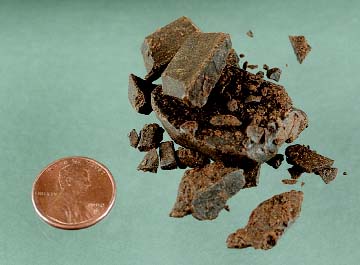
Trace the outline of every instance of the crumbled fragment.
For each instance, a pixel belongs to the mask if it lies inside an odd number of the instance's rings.
[[[199,152],[195,151],[196,150],[189,149],[182,147],[178,147],[180,148],[176,151],[176,155],[178,163],[179,168],[184,168],[188,167],[195,168],[200,168],[210,163],[210,159],[205,156]]]
[[[146,37],[142,45],[141,50],[143,57],[146,69],[148,73],[145,79],[151,82],[159,78],[161,74],[172,59],[188,36],[195,32],[199,32],[200,31],[196,25],[187,17],[180,17],[180,18],[157,30],[151,34]]]
[[[287,67],[288,67],[288,64],[284,65]]]
[[[139,137],[135,129],[133,129],[129,132],[128,136],[130,144],[130,146],[134,147],[135,148],[136,148],[139,142]]]
[[[231,42],[229,34],[221,33],[204,33],[196,32],[187,38],[167,67],[162,76],[163,90],[164,94],[178,98],[182,100],[191,107],[201,107],[205,105],[212,90],[219,79],[222,72],[226,64],[226,59],[231,48]]]
[[[338,171],[338,169],[336,168],[325,168],[321,169],[314,173],[317,175],[321,175],[320,176],[325,183],[327,184],[334,180],[336,178]]]
[[[256,73],[256,77],[257,76],[260,78],[264,78],[264,74],[265,75],[263,71],[259,71]]]
[[[311,50],[311,47],[307,42],[304,36],[289,36],[289,39],[296,55],[297,59],[299,61],[300,65]]]
[[[245,54],[241,53],[239,55],[240,58],[244,58],[245,56]]]
[[[236,194],[245,184],[245,178],[241,169],[229,167],[225,167],[221,162],[215,162],[204,166],[206,167],[191,169],[186,171],[180,183],[177,198],[175,204],[170,214],[171,217],[182,217],[191,214],[198,220],[208,220],[215,219],[221,210],[225,208],[226,202],[229,198]]]
[[[280,154],[276,154],[275,156],[266,162],[267,164],[271,166],[275,169],[278,169],[281,165],[284,159],[284,155]]]
[[[301,174],[304,173],[303,169],[300,168],[296,166],[292,166],[294,167],[288,168],[288,171],[292,179],[296,179],[300,178]]]
[[[277,82],[280,80],[281,74],[282,73],[281,69],[275,67],[275,68],[268,69],[267,72],[267,78],[271,79]]]
[[[227,205],[225,205],[224,208],[227,212],[230,212],[230,207]]]
[[[230,234],[227,239],[227,244],[228,248],[240,248],[253,247],[256,249],[261,249],[268,250],[275,246],[277,242],[289,225],[293,223],[299,216],[303,199],[303,192],[291,190],[293,191],[278,194],[258,205],[257,208],[252,211],[248,222],[245,228],[238,229],[235,233]]]
[[[151,113],[152,112],[151,103],[151,93],[157,85],[155,85],[134,75],[135,74],[130,74],[129,78],[128,93],[128,98],[133,108],[139,113],[147,115]]]
[[[295,179],[284,179],[283,178],[282,183],[288,185],[293,185],[297,183],[297,180]]]
[[[146,153],[143,159],[138,166],[137,169],[145,172],[157,173],[157,171],[159,164],[159,158],[157,152],[155,148],[152,149]]]
[[[139,151],[148,151],[154,148],[157,148],[162,140],[163,139],[163,135],[164,129],[159,126],[158,124],[154,123],[150,124],[146,124],[142,129],[140,132],[140,140],[138,144],[138,147]]]
[[[258,68],[258,65],[254,65],[248,64],[247,67],[248,68],[253,70],[254,69]]]
[[[168,141],[160,143],[159,151],[160,159],[160,165],[161,169],[166,170],[171,170],[177,168],[177,164],[175,156],[174,144],[173,141]]]
[[[296,145],[288,146],[285,151],[285,154],[287,158],[287,162],[292,165],[294,165],[300,168],[305,172],[310,173],[318,171],[324,168],[328,168],[332,166],[335,161],[331,159],[318,154],[314,151],[310,150],[310,148],[306,146],[297,144]]]
[[[270,67],[266,64],[264,64],[263,67],[263,69],[267,71],[269,68]]]
[[[249,62],[245,61],[242,66],[242,68],[245,72],[246,71],[248,66],[248,63]]]
[[[305,182],[301,182],[301,186],[302,188],[305,184]]]
[[[347,175],[347,172],[345,171],[344,170],[343,175]]]
[[[254,36],[253,32],[250,30],[245,34],[251,38],[255,37]]]
[[[236,117],[232,115],[224,115],[218,114],[220,115],[213,116],[210,120],[210,124],[214,125],[215,126],[239,126],[242,124],[237,117]]]

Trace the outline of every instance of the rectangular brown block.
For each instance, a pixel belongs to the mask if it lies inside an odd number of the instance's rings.
[[[148,73],[146,77],[147,81],[153,81],[160,77],[161,73],[173,57],[187,37],[194,32],[200,31],[196,25],[188,18],[183,16],[163,27],[158,29],[153,33],[147,36],[144,41],[142,45],[141,50],[146,68]]]
[[[204,33],[196,32],[187,38],[183,44],[162,74],[163,90],[164,94],[181,99],[190,106],[201,107],[206,104],[209,95],[212,90],[219,79],[222,71],[226,64],[226,60],[231,48],[231,40],[229,34],[223,33]]]

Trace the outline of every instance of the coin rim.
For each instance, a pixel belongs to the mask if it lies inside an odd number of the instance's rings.
[[[39,173],[34,181],[32,186],[32,190],[31,194],[33,207],[40,218],[48,224],[54,227],[67,230],[76,230],[86,228],[94,225],[99,222],[107,216],[114,205],[116,196],[116,184],[113,176],[109,169],[103,164],[99,162],[92,158],[81,156],[70,156],[61,158],[54,161],[49,164]],[[69,159],[82,159],[89,160],[95,163],[105,170],[109,178],[112,185],[112,196],[109,205],[104,213],[95,219],[91,219],[88,221],[83,222],[79,224],[68,224],[60,223],[50,219],[42,214],[38,208],[35,202],[35,187],[39,179],[46,170],[53,165],[59,162],[65,160]]]

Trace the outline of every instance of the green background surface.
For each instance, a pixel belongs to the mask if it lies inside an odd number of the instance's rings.
[[[190,1],[143,1],[0,1],[0,254],[0,264],[149,264],[160,265],[177,264],[281,264],[355,265],[360,263],[359,194],[359,174],[360,76],[359,72],[360,44],[359,1]],[[285,163],[279,171],[263,165],[259,187],[242,191],[229,201],[230,213],[223,211],[216,220],[199,222],[190,216],[182,219],[175,219],[168,217],[176,196],[183,170],[161,171],[157,174],[137,172],[136,167],[144,155],[129,147],[127,133],[133,128],[140,129],[144,124],[157,121],[154,115],[144,116],[134,112],[127,100],[128,75],[132,72],[141,76],[146,74],[139,48],[146,35],[182,15],[188,16],[204,31],[224,31],[231,34],[233,46],[238,52],[245,53],[248,61],[253,64],[277,66],[284,70],[280,81],[287,89],[295,104],[307,112],[311,124],[296,142],[309,145],[321,153],[335,159],[340,173],[333,183],[326,186],[318,176],[306,174],[301,179],[306,183],[304,187],[283,185],[280,180],[288,177]],[[107,165],[116,179],[118,190],[115,206],[107,218],[91,228],[77,231],[66,231],[52,228],[37,217],[31,202],[31,188],[36,175],[53,160],[72,154],[91,157]],[[251,211],[263,200],[291,188],[302,189],[305,195],[301,216],[271,251],[257,251],[251,248],[240,250],[227,249],[225,243],[228,234],[245,225]],[[305,34],[313,49],[302,65],[298,64],[288,40],[288,34]],[[253,40],[244,34],[250,29],[255,33]]]

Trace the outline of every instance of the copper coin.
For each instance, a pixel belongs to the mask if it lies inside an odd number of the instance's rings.
[[[79,229],[91,226],[103,219],[109,212],[114,204],[116,188],[114,180],[109,170],[102,164],[92,159],[84,157],[66,157],[53,162],[44,169],[37,177],[33,185],[32,192],[32,201],[37,214],[46,222],[55,227],[63,229]]]

